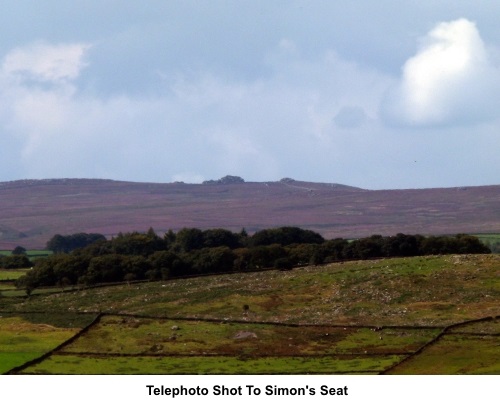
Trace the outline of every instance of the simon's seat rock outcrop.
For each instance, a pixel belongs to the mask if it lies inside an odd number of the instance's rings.
[[[208,180],[203,182],[202,184],[220,184],[224,185],[235,184],[240,184],[245,183],[244,179],[238,176],[227,175],[217,180]]]

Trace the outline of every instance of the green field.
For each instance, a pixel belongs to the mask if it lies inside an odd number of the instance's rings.
[[[23,373],[64,373],[86,374],[93,369],[103,373],[161,373],[166,374],[221,373],[225,374],[238,373],[266,374],[310,373],[378,373],[414,352],[429,340],[437,336],[441,329],[410,329],[394,328],[379,330],[371,328],[317,326],[285,326],[266,324],[148,319],[132,317],[105,316],[85,334],[41,363],[25,369]]]
[[[28,259],[33,260],[37,258],[46,257],[54,253],[50,250],[26,250],[26,255],[30,258]],[[0,256],[9,256],[12,254],[12,250],[0,250]]]
[[[26,250],[26,254],[29,256],[47,256],[52,254],[53,253],[51,250],[35,249],[33,250]],[[12,250],[0,250],[0,255],[10,255],[12,251]]]
[[[56,290],[27,298],[1,295],[2,309],[12,314],[1,319],[0,331],[21,321],[36,327],[41,324],[72,334],[89,323],[97,313],[105,313],[98,322],[71,343],[65,345],[43,361],[23,369],[21,373],[48,374],[158,374],[296,374],[315,373],[338,374],[377,374],[386,372],[400,374],[500,374],[500,346],[498,312],[500,305],[500,255],[451,255],[338,263],[283,272],[277,271],[230,274],[166,281],[119,285],[63,292]],[[8,336],[15,345],[0,342],[0,361],[19,363],[56,347],[60,339],[36,335],[46,345],[41,348],[27,328]],[[486,321],[462,324],[462,322],[489,317]]]
[[[489,234],[475,234],[474,236],[478,237],[479,240],[487,246],[488,246],[493,253],[500,253],[500,233],[493,233]]]
[[[16,270],[12,270],[0,269],[0,281],[11,280],[15,280],[26,274],[27,269]]]
[[[80,329],[70,328],[58,328],[51,325],[43,324],[36,324],[18,317],[7,316],[3,315],[0,319],[0,373],[5,373],[14,367],[19,366],[30,360],[37,358],[48,351],[53,349],[76,333]]]
[[[392,374],[500,374],[500,340],[499,336],[500,322],[497,318],[496,322],[485,322],[468,325],[462,328],[457,328],[437,341],[426,350],[391,370]]]
[[[243,323],[226,323],[199,321],[148,319],[130,317],[104,316],[99,323],[73,343],[64,348],[64,353],[127,354],[151,354],[200,355],[204,354],[237,356],[244,354],[250,356],[302,355],[306,356],[313,355],[356,354],[370,349],[370,354],[399,353],[411,353],[431,339],[438,335],[441,329],[437,328],[427,329],[411,329],[391,328],[377,331],[369,328],[317,326],[282,326],[273,324]],[[247,338],[237,338],[245,333],[251,336]]]
[[[24,290],[17,290],[14,281],[20,277],[26,274],[27,269],[13,270],[0,269],[0,295],[3,296],[12,296],[10,297],[17,296],[24,297],[26,294]]]
[[[379,358],[364,358],[360,356],[346,359],[324,356],[320,358],[268,357],[261,357],[254,359],[241,359],[228,357],[206,356],[180,357],[116,357],[66,356],[54,355],[45,361],[24,370],[25,373],[36,374],[171,374],[179,375],[184,374],[288,374],[326,374],[339,373],[358,374],[377,374],[385,367],[396,361],[396,357],[379,356]]]

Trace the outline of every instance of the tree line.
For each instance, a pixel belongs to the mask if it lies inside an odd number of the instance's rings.
[[[18,254],[12,254],[8,256],[6,255],[0,255],[0,269],[15,269],[28,268],[33,266],[33,263],[29,259],[23,252]]]
[[[474,236],[463,234],[452,236],[430,236],[397,234],[389,237],[376,235],[351,241],[340,238],[326,240],[316,232],[295,227],[282,227],[258,231],[251,236],[243,229],[238,233],[223,229],[202,230],[195,228],[184,228],[177,232],[169,231],[162,236],[157,235],[151,227],[146,233],[135,232],[119,234],[109,240],[103,237],[92,236],[86,246],[68,249],[68,240],[84,240],[84,237],[55,235],[46,246],[51,246],[56,254],[36,261],[33,268],[17,281],[18,287],[24,287],[28,293],[41,286],[92,285],[102,283],[141,280],[163,280],[176,277],[255,270],[269,268],[285,270],[298,266],[315,265],[336,261],[390,257],[401,257],[442,254],[489,253],[489,249]]]

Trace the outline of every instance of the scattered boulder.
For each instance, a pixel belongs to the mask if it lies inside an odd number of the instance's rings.
[[[234,335],[233,339],[244,339],[253,338],[257,338],[257,336],[254,332],[248,331],[239,331]]]
[[[149,350],[151,352],[161,352],[163,350],[163,346],[160,344],[156,344],[152,346],[151,346]]]

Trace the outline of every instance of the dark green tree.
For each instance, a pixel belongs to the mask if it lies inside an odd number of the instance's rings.
[[[14,248],[11,253],[14,255],[26,255],[26,251],[27,252],[25,248],[21,246],[18,246]]]
[[[182,252],[191,252],[189,251],[200,249],[204,247],[204,237],[203,233],[200,229],[194,228],[182,228],[176,235],[175,248]]]
[[[156,235],[151,227],[150,230],[146,233],[133,232],[119,235],[111,241],[111,248],[114,253],[126,255],[136,255],[147,256],[156,251],[164,250],[166,246],[164,240]]]
[[[224,229],[219,228],[217,229],[211,229],[203,231],[203,246],[209,248],[225,246],[231,249],[234,249],[241,246],[240,243],[240,239],[239,235],[232,232]]]
[[[205,248],[195,251],[193,251],[185,256],[185,260],[190,264],[191,270],[194,274],[205,274],[225,272],[229,272],[233,270],[233,267],[236,256],[230,248],[223,246],[212,248]]]
[[[253,246],[264,246],[274,244],[278,244],[284,246],[293,244],[310,243],[319,244],[324,242],[324,238],[319,234],[313,231],[303,229],[296,227],[279,227],[281,228],[266,229],[255,233],[250,239],[250,244]]]
[[[171,251],[158,251],[149,256],[148,260],[150,264],[150,272],[146,275],[148,279],[167,279],[171,276],[171,272],[174,266],[174,262],[179,261],[179,256]]]
[[[125,268],[124,264],[126,256],[117,254],[110,254],[92,258],[89,264],[89,266],[84,278],[87,284],[93,284],[105,282],[117,282],[123,280],[125,273]]]
[[[54,235],[46,244],[46,248],[56,253],[68,253],[76,249],[85,247],[90,245],[98,241],[107,240],[102,234],[94,233],[86,234],[88,233],[77,233],[73,234],[64,236],[59,234]]]

